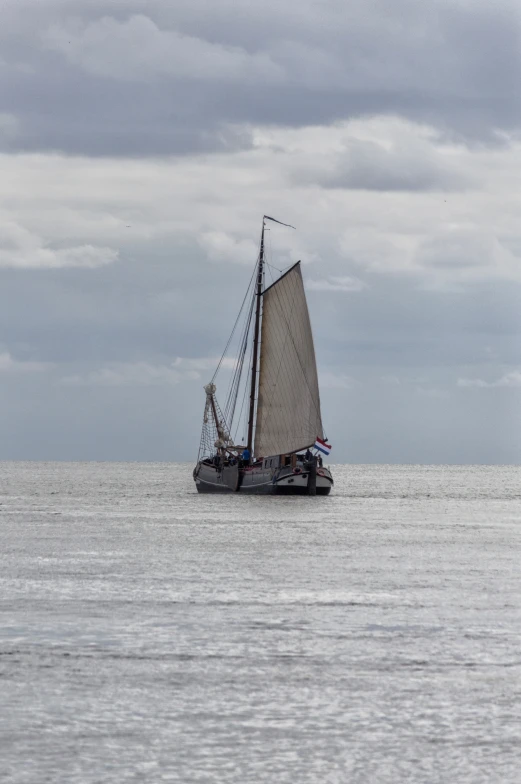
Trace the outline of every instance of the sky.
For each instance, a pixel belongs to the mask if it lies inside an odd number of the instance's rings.
[[[268,213],[298,230],[271,225],[267,244],[270,263],[281,269],[301,258],[315,338],[325,431],[333,446],[332,463],[521,463],[521,6],[517,0],[392,0],[264,0],[175,0],[1,0],[0,15],[0,460],[194,460],[197,454],[207,383],[225,344],[255,263],[262,215]]]

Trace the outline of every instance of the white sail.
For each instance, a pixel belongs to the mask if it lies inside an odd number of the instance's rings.
[[[264,292],[262,321],[259,384],[255,440],[255,455],[266,456],[290,453],[313,445],[317,436],[323,438],[317,371],[311,327],[300,267],[299,262]]]

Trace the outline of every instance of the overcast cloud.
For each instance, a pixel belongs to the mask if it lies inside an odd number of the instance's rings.
[[[254,265],[263,212],[295,225],[298,231],[272,226],[268,242],[269,260],[278,269],[302,258],[312,315],[321,380],[324,422],[338,462],[519,462],[521,413],[521,102],[519,97],[521,8],[515,0],[441,0],[425,4],[407,0],[303,0],[299,3],[196,0],[3,0],[0,15],[0,458],[194,460],[197,450],[206,383],[226,341]]]

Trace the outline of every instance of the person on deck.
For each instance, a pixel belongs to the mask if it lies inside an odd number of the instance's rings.
[[[247,464],[249,464],[250,460],[250,452],[248,448],[245,448],[242,453],[242,460]]]
[[[312,453],[309,448],[308,448],[305,454],[305,460],[307,461],[311,461],[313,457]]]

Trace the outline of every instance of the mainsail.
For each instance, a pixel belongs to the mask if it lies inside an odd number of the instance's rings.
[[[294,452],[313,445],[317,437],[323,438],[318,382],[312,332],[299,262],[263,292],[260,366],[255,441],[255,455],[268,456]]]

